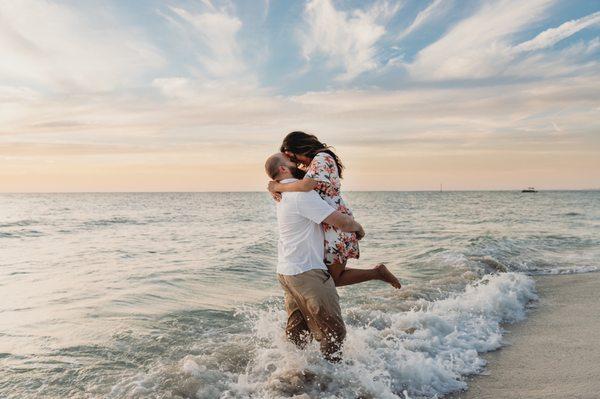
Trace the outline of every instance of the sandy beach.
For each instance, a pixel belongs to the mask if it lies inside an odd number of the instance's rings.
[[[470,378],[468,391],[449,396],[454,399],[489,398],[598,398],[600,394],[600,302],[600,273],[555,276],[536,277],[537,288],[540,300],[524,322],[507,326],[509,332],[504,336],[509,345],[500,350],[484,355],[489,362],[485,374]]]

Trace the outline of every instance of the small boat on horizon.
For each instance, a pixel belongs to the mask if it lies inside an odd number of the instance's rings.
[[[526,189],[524,189],[520,192],[525,193],[535,193],[538,191],[533,187],[529,187]]]

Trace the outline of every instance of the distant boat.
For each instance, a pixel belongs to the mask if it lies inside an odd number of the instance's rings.
[[[529,187],[526,189],[524,189],[520,192],[525,193],[535,193],[538,191],[533,187]]]

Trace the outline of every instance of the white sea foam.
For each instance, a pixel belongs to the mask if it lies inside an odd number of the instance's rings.
[[[255,334],[259,345],[245,371],[237,375],[228,375],[232,379],[220,398],[252,397],[257,398],[306,397],[317,398],[401,398],[436,397],[449,392],[466,388],[465,375],[481,372],[486,363],[478,354],[499,348],[503,344],[501,323],[518,321],[524,317],[527,303],[536,298],[533,278],[517,273],[504,273],[484,277],[463,292],[435,302],[422,301],[420,309],[397,313],[371,311],[371,318],[378,322],[348,326],[348,334],[344,352],[344,361],[334,366],[322,359],[315,344],[305,351],[299,351],[285,340],[282,332],[285,315],[280,309],[263,310],[258,314],[255,324]],[[203,380],[203,369],[189,357],[180,364],[185,373]],[[200,388],[197,397],[205,396]]]
[[[600,268],[597,266],[588,265],[590,266],[580,266],[563,268],[557,267],[552,269],[534,270],[529,271],[529,274],[534,275],[555,275],[578,274],[596,272],[600,271]]]

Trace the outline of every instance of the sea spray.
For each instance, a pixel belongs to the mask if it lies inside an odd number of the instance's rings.
[[[272,309],[264,310],[256,314],[255,331],[257,342],[261,342],[247,368],[221,397],[244,397],[277,398],[304,394],[317,398],[342,398],[359,397],[366,398],[431,397],[466,388],[463,376],[482,371],[485,364],[479,353],[497,349],[502,345],[502,323],[521,320],[525,315],[527,303],[536,298],[534,283],[530,277],[515,272],[486,276],[460,293],[435,302],[423,301],[420,307],[407,312],[387,314],[378,310],[371,312],[379,323],[348,326],[348,334],[344,351],[344,362],[334,365],[323,360],[314,344],[304,351],[298,350],[285,340],[282,332],[285,318],[285,313]]]
[[[484,276],[461,291],[447,294],[445,298],[432,301],[421,299],[409,311],[381,310],[380,297],[372,310],[364,302],[359,309],[350,306],[344,311],[363,314],[348,323],[348,333],[344,348],[344,360],[338,364],[331,364],[323,359],[315,342],[302,352],[285,339],[284,330],[286,315],[280,299],[269,301],[261,307],[243,306],[238,315],[248,327],[232,334],[210,335],[197,344],[204,349],[202,354],[181,356],[178,364],[163,363],[154,366],[148,373],[124,380],[113,389],[111,397],[144,397],[153,392],[162,392],[167,385],[172,392],[184,397],[229,399],[236,398],[401,398],[435,398],[450,392],[467,388],[464,377],[482,371],[486,363],[479,354],[502,347],[502,324],[524,319],[528,302],[537,298],[533,278],[519,273],[504,273]]]

